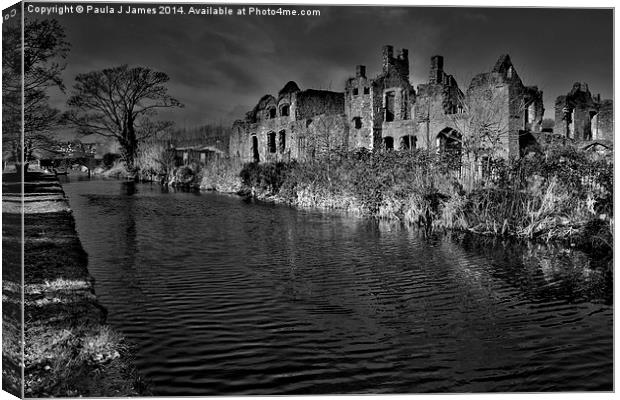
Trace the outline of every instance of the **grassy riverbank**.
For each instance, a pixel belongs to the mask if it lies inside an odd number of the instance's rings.
[[[87,269],[87,257],[78,238],[73,217],[61,187],[54,176],[33,172],[26,176],[24,206],[24,291],[25,373],[24,388],[26,397],[131,396],[148,394],[132,363],[132,349],[122,336],[105,324],[106,311],[98,302],[94,293],[94,282]],[[20,239],[20,185],[13,174],[3,174],[3,244],[18,243]],[[15,250],[3,257],[3,271],[14,271],[3,278],[3,307],[20,304],[19,272],[20,267],[19,246],[8,246]],[[20,326],[19,315],[4,313],[3,326]],[[12,353],[16,348],[10,346],[3,355],[10,359],[20,356]]]
[[[493,164],[486,176],[463,174],[465,168],[454,170],[449,161],[424,151],[371,153],[366,151],[331,154],[312,161],[283,163],[248,164],[240,171],[245,191],[261,198],[303,207],[343,210],[365,216],[401,221],[406,224],[417,225],[429,230],[463,230],[485,235],[504,236],[532,240],[559,241],[605,256],[613,254],[613,161],[609,158],[568,148],[549,151],[546,155],[532,156],[510,163],[500,161]]]

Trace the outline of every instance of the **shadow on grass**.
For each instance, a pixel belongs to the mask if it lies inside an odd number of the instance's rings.
[[[3,388],[21,398],[21,330],[24,326],[24,393],[26,397],[76,397],[81,396],[102,397],[106,396],[123,397],[150,394],[133,366],[133,349],[121,336],[105,325],[107,312],[98,302],[93,290],[94,281],[87,271],[88,258],[77,236],[74,219],[67,207],[57,212],[52,205],[57,202],[43,198],[52,194],[63,196],[60,201],[66,203],[62,189],[54,176],[37,173],[27,173],[25,188],[25,202],[35,203],[34,212],[24,214],[24,321],[21,320],[21,248],[21,214],[5,202],[20,195],[21,183],[12,177],[3,176],[3,210],[13,212],[3,212],[3,312]],[[37,210],[36,201],[41,202]]]

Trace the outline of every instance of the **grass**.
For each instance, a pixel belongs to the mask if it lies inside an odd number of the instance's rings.
[[[24,247],[24,318],[23,325],[25,334],[24,355],[24,391],[26,397],[48,397],[109,396],[122,397],[148,394],[148,390],[133,366],[133,349],[122,336],[105,324],[107,312],[98,302],[94,292],[93,280],[87,269],[88,260],[75,230],[74,219],[55,177],[31,172],[27,177],[26,203],[24,219],[25,238]],[[19,272],[21,268],[19,254],[20,218],[19,211],[4,205],[14,197],[15,186],[7,182],[3,187],[3,246],[10,251],[3,255],[3,306],[5,310],[3,317],[3,360],[16,368],[3,370],[3,383],[8,384],[17,381],[11,388],[19,397],[21,390],[15,375],[20,375],[21,344],[18,338],[21,330],[21,293]],[[50,192],[63,198],[49,199]],[[15,308],[15,313],[5,312]]]

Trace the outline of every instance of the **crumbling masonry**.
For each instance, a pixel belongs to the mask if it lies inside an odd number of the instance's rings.
[[[388,45],[382,48],[382,71],[374,78],[368,78],[365,65],[356,65],[355,76],[347,79],[343,92],[307,89],[302,91],[295,82],[289,81],[275,96],[268,94],[263,96],[245,118],[234,123],[230,141],[230,154],[248,162],[256,162],[312,158],[325,151],[358,149],[411,150],[418,148],[434,149],[439,152],[461,152],[461,146],[472,133],[472,121],[476,121],[483,126],[485,114],[491,115],[494,121],[485,125],[493,127],[497,145],[489,156],[508,158],[521,156],[526,147],[543,135],[541,125],[544,112],[542,92],[535,86],[525,86],[518,75],[508,55],[502,55],[490,71],[474,76],[466,92],[461,91],[454,77],[444,72],[444,59],[440,56],[432,56],[428,82],[418,85],[416,91],[409,81],[409,62],[407,49],[402,49],[395,56],[393,47]],[[571,140],[612,139],[612,101],[592,98],[585,84],[576,85],[569,95],[560,97],[556,103],[556,132]]]
[[[592,96],[586,83],[576,82],[571,90],[567,95],[557,97],[555,105],[555,120],[554,133],[558,136],[569,138],[581,143],[586,146],[595,143],[608,147],[613,143],[613,100],[601,100],[600,94],[596,96]]]

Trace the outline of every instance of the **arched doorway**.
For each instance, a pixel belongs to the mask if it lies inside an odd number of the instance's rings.
[[[447,163],[450,168],[458,168],[461,162],[462,146],[462,137],[459,132],[452,128],[445,128],[440,131],[436,138],[436,144],[437,152]]]
[[[385,151],[386,150],[393,150],[394,148],[394,138],[390,136],[387,136],[383,138]]]
[[[453,128],[445,128],[441,131],[440,131],[436,138],[436,145],[438,153],[443,154],[454,154],[458,153],[460,155],[462,149],[461,138],[461,134]]]

